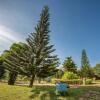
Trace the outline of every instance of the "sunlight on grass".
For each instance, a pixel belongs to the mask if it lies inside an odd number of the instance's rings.
[[[31,88],[24,87],[18,86],[10,86],[5,84],[1,84],[0,82],[0,100],[29,100],[29,97],[31,93],[30,90],[31,92]]]

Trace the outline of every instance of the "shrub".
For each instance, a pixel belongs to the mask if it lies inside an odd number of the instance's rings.
[[[83,84],[83,83],[82,79],[75,79],[69,80],[57,79],[52,79],[52,83],[54,83],[54,84],[58,82],[58,81],[67,82],[65,83],[73,85],[76,84]]]
[[[92,79],[86,79],[86,84],[92,84]]]
[[[66,80],[66,83],[73,85],[76,84],[83,84],[83,81],[80,79],[75,79],[71,80]]]
[[[62,77],[63,80],[67,80],[74,79],[78,79],[79,78],[78,75],[72,72],[65,72],[63,76]]]

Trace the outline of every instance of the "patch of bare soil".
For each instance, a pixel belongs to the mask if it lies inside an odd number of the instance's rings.
[[[100,100],[100,91],[89,91],[89,92],[84,95],[84,96],[79,98],[79,100]]]

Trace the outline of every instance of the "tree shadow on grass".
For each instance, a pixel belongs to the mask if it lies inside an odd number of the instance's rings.
[[[37,92],[36,94],[36,92],[31,95],[30,98],[36,100],[58,100],[56,95],[54,94],[56,93],[51,93],[47,91],[40,91],[39,93]]]
[[[32,92],[32,96],[31,94],[30,99],[37,100],[66,100],[68,99],[64,99],[67,97],[60,96],[56,96],[55,91],[55,90],[51,88],[52,89],[48,88],[50,89],[44,88],[36,88],[31,91]]]
[[[84,86],[76,88],[70,88],[68,93],[70,94],[68,95],[67,95],[64,97],[60,96],[56,96],[55,92],[55,88],[53,87],[49,87],[45,86],[47,87],[42,86],[40,87],[33,88],[31,92],[32,92],[32,95],[30,97],[31,99],[36,100],[79,100],[80,97],[85,97],[83,96],[91,90],[99,91],[100,88],[98,87],[97,87],[91,86],[93,87],[89,86]]]

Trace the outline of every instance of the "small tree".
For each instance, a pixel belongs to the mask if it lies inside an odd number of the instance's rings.
[[[74,72],[75,74],[77,72],[77,68],[73,60],[72,61],[72,57],[67,57],[64,62],[63,65],[64,71]]]
[[[16,43],[12,44],[12,47],[11,45],[10,50],[6,50],[2,55],[3,60],[4,62],[4,64],[3,64],[6,69],[9,70],[9,77],[8,84],[10,85],[14,85],[15,82],[17,77],[18,73],[22,75],[28,75],[30,74],[27,74],[28,72],[28,69],[26,74],[25,72],[26,70],[24,72],[25,64],[26,64],[24,60],[23,62],[24,59],[22,59],[23,55],[24,52],[25,54],[25,49],[29,49],[25,47],[27,46],[25,44],[20,42],[21,43]],[[22,63],[24,63],[24,66],[22,66]],[[20,68],[21,68],[23,67],[23,68],[21,71]],[[18,56],[21,55],[21,57]],[[25,56],[24,57],[25,59]]]
[[[3,61],[1,57],[0,58],[0,79],[4,78],[5,70],[4,66],[3,65]]]
[[[97,65],[93,68],[94,72],[95,75],[100,78],[100,64],[95,64]]]

